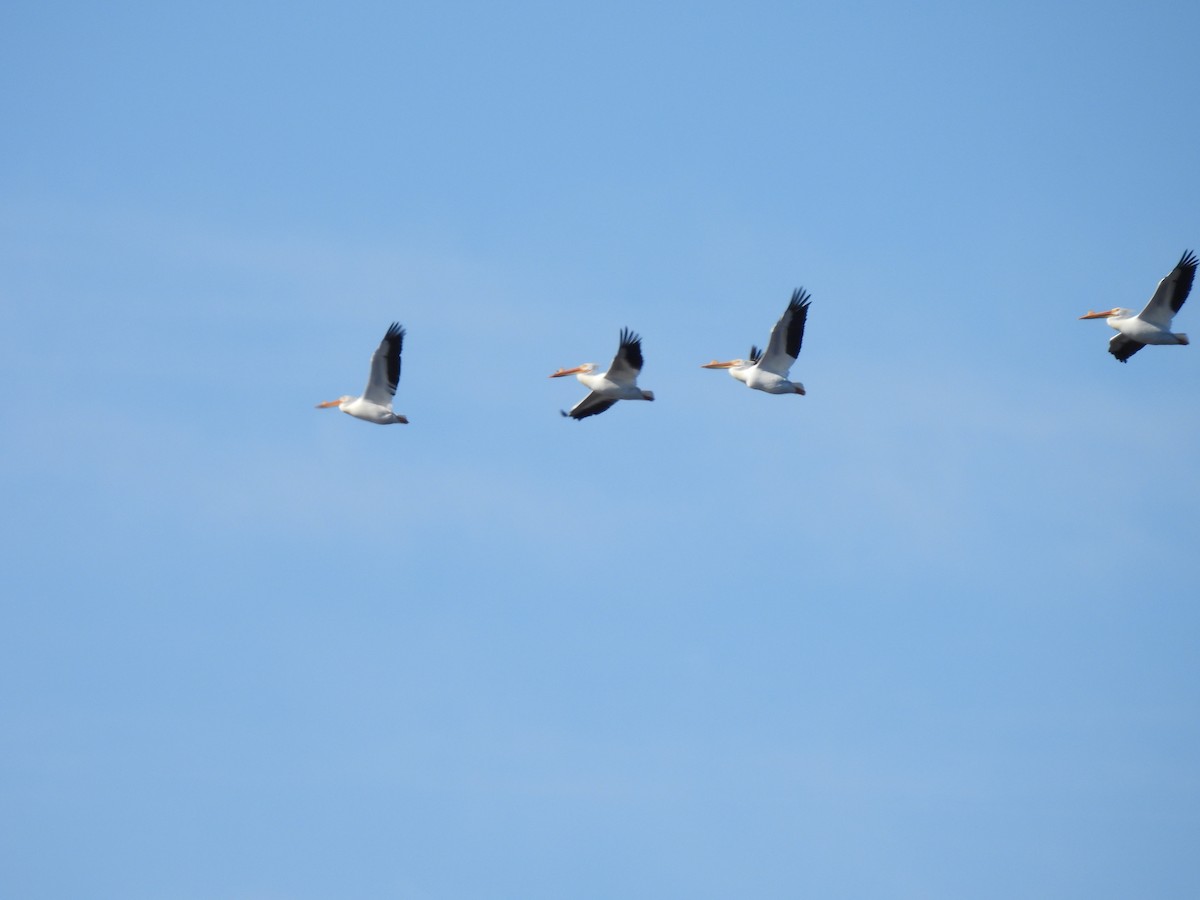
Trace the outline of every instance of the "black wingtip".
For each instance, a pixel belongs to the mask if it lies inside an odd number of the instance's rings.
[[[641,343],[641,336],[628,328],[622,328],[619,347],[617,352],[619,358],[623,358],[626,362],[636,370],[640,370],[644,363],[644,358]]]
[[[789,305],[792,308],[798,308],[807,307],[811,302],[811,295],[802,287],[798,287],[793,291]]]

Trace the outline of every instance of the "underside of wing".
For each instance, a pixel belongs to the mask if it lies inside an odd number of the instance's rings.
[[[593,391],[577,404],[568,412],[563,411],[561,415],[579,420],[602,413],[618,402],[614,399],[608,399]]]
[[[1196,255],[1191,251],[1185,251],[1176,267],[1160,282],[1153,296],[1139,316],[1142,320],[1163,328],[1169,328],[1172,317],[1179,311],[1189,295],[1195,276],[1198,261]]]
[[[793,293],[787,308],[773,329],[766,349],[758,362],[759,368],[786,377],[801,350],[808,311],[811,302],[809,294],[802,288],[798,288]]]
[[[1130,338],[1123,334],[1119,333],[1110,339],[1109,346],[1109,352],[1119,361],[1123,363],[1146,345]]]
[[[372,357],[368,382],[363,394],[364,399],[385,406],[391,403],[399,382],[401,367],[401,352],[406,330],[397,323],[392,323]]]
[[[607,373],[607,378],[617,384],[634,384],[643,365],[643,359],[640,336],[625,327],[621,332],[619,348]]]

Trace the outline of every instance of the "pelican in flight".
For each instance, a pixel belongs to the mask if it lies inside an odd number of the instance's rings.
[[[1173,345],[1188,345],[1187,334],[1170,332],[1173,318],[1188,297],[1197,268],[1197,257],[1193,251],[1185,251],[1179,262],[1169,274],[1160,281],[1154,294],[1142,311],[1135,316],[1131,309],[1117,308],[1100,312],[1090,311],[1079,319],[1105,318],[1108,325],[1119,332],[1109,341],[1109,352],[1123,364],[1146,344]]]
[[[393,412],[392,403],[399,379],[401,367],[401,353],[405,329],[397,323],[392,323],[372,356],[368,381],[362,396],[356,398],[346,395],[337,399],[317,404],[317,408],[337,407],[342,411],[354,417],[378,424],[408,424],[408,418]]]
[[[563,411],[562,415],[578,420],[602,413],[611,407],[619,400],[654,400],[653,392],[639,389],[635,381],[643,365],[643,357],[640,337],[628,329],[621,329],[619,348],[607,372],[595,374],[596,364],[588,363],[569,369],[560,369],[548,377],[556,378],[574,374],[580,382],[590,389],[590,393],[569,411]]]
[[[751,347],[749,360],[737,359],[725,362],[713,361],[701,367],[712,369],[727,368],[730,375],[753,389],[775,394],[806,394],[805,388],[801,383],[788,381],[788,374],[800,351],[811,297],[802,287],[793,292],[786,310],[773,328],[765,352],[755,346]]]

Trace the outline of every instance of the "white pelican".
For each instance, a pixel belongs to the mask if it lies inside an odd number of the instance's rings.
[[[637,388],[636,379],[643,365],[643,358],[640,337],[628,329],[621,329],[619,348],[607,372],[600,374],[592,374],[597,367],[595,363],[588,363],[569,369],[560,369],[548,377],[555,378],[573,374],[592,391],[568,412],[563,411],[562,415],[579,420],[604,412],[620,400],[654,400],[654,393]]]
[[[726,368],[731,376],[753,389],[775,394],[806,394],[805,388],[801,383],[787,380],[790,368],[795,363],[801,348],[808,311],[811,302],[809,294],[802,288],[797,288],[793,293],[787,308],[772,330],[765,352],[755,346],[751,347],[749,360],[737,359],[725,362],[713,361],[701,367],[711,369]]]
[[[1108,325],[1119,332],[1109,340],[1109,352],[1123,364],[1146,344],[1172,345],[1188,345],[1187,334],[1170,332],[1173,318],[1188,297],[1197,268],[1197,256],[1191,251],[1185,251],[1179,262],[1171,272],[1160,281],[1154,294],[1143,310],[1135,316],[1131,309],[1117,308],[1100,312],[1088,312],[1079,319],[1105,318]]]
[[[317,408],[337,407],[342,411],[354,417],[378,424],[408,424],[408,418],[393,412],[392,401],[399,381],[401,366],[401,353],[405,330],[397,323],[392,323],[372,356],[368,381],[362,396],[356,398],[346,395],[334,400],[317,404]]]

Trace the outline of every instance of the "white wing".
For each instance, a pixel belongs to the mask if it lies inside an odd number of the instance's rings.
[[[383,406],[390,406],[399,382],[401,364],[400,358],[405,331],[398,323],[392,323],[380,344],[372,356],[368,381],[362,396],[364,400]]]
[[[1109,351],[1118,361],[1125,363],[1133,355],[1146,345],[1129,337],[1119,332],[1109,340]]]
[[[643,364],[643,359],[640,337],[628,329],[622,329],[619,348],[605,376],[608,380],[620,385],[634,386]]]
[[[568,412],[564,412],[561,414],[579,420],[602,413],[614,405],[618,400],[607,398],[593,390]]]
[[[1192,251],[1186,251],[1172,272],[1161,280],[1153,296],[1138,317],[1144,321],[1164,329],[1169,329],[1174,315],[1180,310],[1191,289],[1197,267],[1197,257]]]
[[[810,300],[810,295],[801,287],[794,291],[788,306],[784,313],[773,329],[767,346],[757,364],[760,369],[786,378],[791,367],[795,362],[801,348]]]

